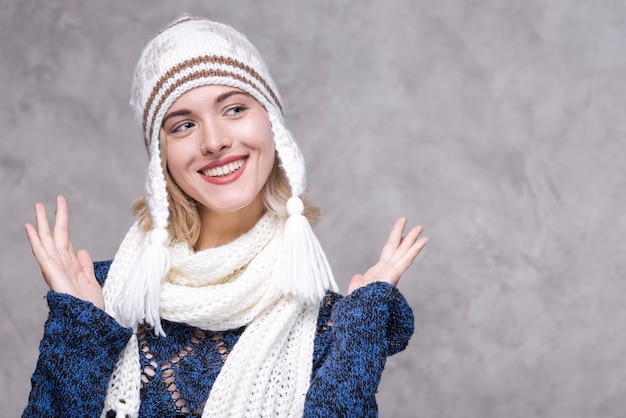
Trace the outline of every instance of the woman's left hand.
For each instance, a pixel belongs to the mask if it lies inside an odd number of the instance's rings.
[[[350,282],[348,290],[348,294],[359,288],[373,282],[380,281],[386,282],[396,286],[399,281],[401,276],[408,268],[423,248],[429,241],[427,237],[419,237],[422,231],[422,226],[417,226],[413,227],[406,236],[401,236],[408,220],[404,217],[397,220],[392,229],[388,239],[382,250],[380,260],[365,273],[355,275]]]

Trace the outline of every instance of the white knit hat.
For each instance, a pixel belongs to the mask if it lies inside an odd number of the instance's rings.
[[[205,85],[225,85],[238,88],[248,93],[264,106],[269,116],[278,158],[290,186],[292,196],[287,203],[288,218],[283,231],[283,248],[275,274],[283,281],[284,294],[294,294],[304,303],[319,303],[328,289],[338,291],[328,261],[303,212],[303,204],[300,196],[305,192],[305,165],[301,152],[291,134],[284,126],[283,114],[279,93],[260,54],[246,37],[229,26],[205,19],[183,16],[172,23],[156,35],[145,48],[135,70],[131,101],[136,120],[143,132],[150,156],[146,187],[146,195],[152,222],[152,229],[146,237],[143,250],[131,272],[115,309],[124,323],[135,324],[145,321],[151,325],[159,324],[159,285],[170,269],[169,238],[167,230],[169,215],[168,197],[160,153],[159,139],[163,117],[176,99],[193,88]]]

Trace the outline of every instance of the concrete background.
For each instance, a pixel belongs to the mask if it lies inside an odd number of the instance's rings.
[[[2,231],[0,238],[0,380],[5,383],[0,395],[1,416],[18,416],[26,402],[47,310],[43,298],[46,288],[28,246],[21,224],[33,220],[32,205],[39,200],[52,207],[56,193],[68,196],[75,246],[88,248],[95,259],[111,258],[132,220],[129,207],[141,192],[147,160],[128,105],[132,70],[144,44],[162,27],[185,11],[229,23],[248,35],[268,61],[286,103],[287,121],[306,154],[311,192],[324,211],[318,233],[344,290],[351,276],[374,264],[391,223],[402,214],[423,225],[432,241],[399,285],[415,310],[418,328],[407,350],[389,360],[378,397],[382,417],[524,417],[626,417],[626,261],[623,238],[626,231],[626,140],[626,4],[621,0],[540,0],[264,1],[159,1],[0,0],[0,188]]]

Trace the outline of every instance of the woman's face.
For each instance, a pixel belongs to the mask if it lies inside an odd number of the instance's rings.
[[[265,108],[250,95],[237,88],[217,85],[210,85],[195,88],[181,95],[172,105],[164,117],[162,126],[166,149],[166,161],[169,172],[182,191],[200,203],[199,210],[201,216],[213,213],[237,213],[259,217],[263,210],[263,199],[261,193],[273,167],[275,156],[275,150],[271,125]]]

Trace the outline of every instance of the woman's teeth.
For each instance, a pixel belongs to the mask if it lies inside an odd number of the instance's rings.
[[[221,166],[209,169],[202,172],[205,176],[212,177],[216,177],[228,175],[232,173],[242,167],[246,159],[241,159],[231,163]]]

